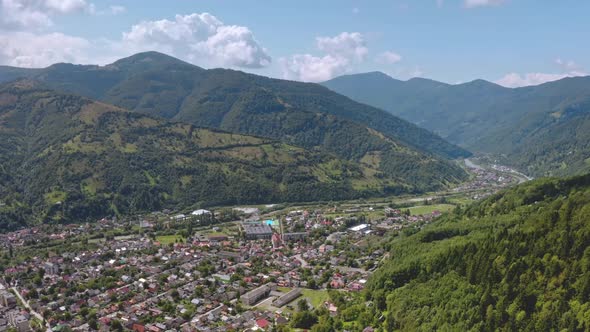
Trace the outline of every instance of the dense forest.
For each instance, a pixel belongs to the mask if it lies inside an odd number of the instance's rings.
[[[406,231],[386,244],[391,256],[371,278],[364,298],[374,305],[358,304],[356,310],[361,310],[362,323],[380,327],[383,331],[400,330],[432,331],[437,330],[462,330],[547,331],[554,330],[587,331],[590,326],[590,175],[565,179],[543,179],[524,184],[464,208],[460,208],[431,225],[415,232]]]
[[[329,291],[331,301],[338,306],[339,315],[333,318],[322,308],[307,313],[301,326],[315,332],[328,332],[344,330],[362,331],[369,327],[377,331],[589,331],[590,325],[590,174],[566,179],[545,178],[526,183],[465,207],[460,207],[427,226],[405,229],[384,244],[389,254],[370,278],[364,291],[358,295],[335,291]]]

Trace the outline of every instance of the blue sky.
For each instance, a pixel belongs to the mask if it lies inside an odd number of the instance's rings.
[[[94,1],[90,0],[0,0],[0,64],[33,67],[45,66],[55,62],[94,63],[105,64],[140,51],[159,50],[203,67],[227,67],[274,77],[308,81],[320,81],[344,74],[378,70],[400,79],[422,76],[451,83],[459,83],[481,78],[510,86],[532,85],[568,76],[585,75],[590,68],[590,47],[587,41],[590,30],[590,1],[582,0],[557,1],[541,0],[472,0],[306,1],[279,1],[133,0]]]

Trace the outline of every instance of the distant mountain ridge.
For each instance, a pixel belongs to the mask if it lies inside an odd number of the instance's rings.
[[[321,84],[355,100],[381,108],[439,134],[451,142],[477,152],[494,153],[505,161],[534,176],[579,174],[590,170],[590,147],[587,142],[590,138],[590,77],[578,77],[568,78],[535,86],[511,89],[483,80],[454,85],[423,79],[412,79],[408,81],[400,81],[381,73],[367,73],[339,77]]]
[[[368,177],[377,177],[396,183],[394,192],[400,191],[398,185],[404,187],[403,191],[425,191],[445,188],[466,178],[465,170],[446,159],[468,156],[469,152],[448,143],[434,134],[380,110],[353,101],[319,85],[272,79],[232,70],[218,69],[206,70],[160,53],[148,52],[132,56],[103,67],[59,64],[43,69],[22,72],[53,88],[86,96],[127,109],[177,122],[188,123],[201,127],[215,128],[243,134],[270,138],[310,150],[329,153],[355,164],[360,164]],[[384,187],[378,182],[370,181],[355,189],[381,191]]]
[[[242,93],[256,93],[264,90],[272,103],[278,102],[299,110],[314,113],[327,113],[338,117],[342,120],[349,120],[379,131],[413,148],[447,158],[465,157],[471,153],[449,143],[427,131],[378,109],[354,102],[316,84],[295,82],[273,79],[231,70],[219,69],[206,70],[166,55],[155,52],[144,52],[102,67],[81,65],[59,64],[41,69],[22,69],[21,76],[38,79],[56,89],[80,94],[125,108],[163,117],[171,120],[188,121],[195,124],[227,129],[238,126],[225,115],[241,113],[234,105],[237,98],[248,97]],[[0,69],[0,82],[8,80],[17,76],[18,68],[5,67]],[[259,128],[242,128],[243,133],[252,133]],[[228,101],[222,100],[228,95],[235,99]]]

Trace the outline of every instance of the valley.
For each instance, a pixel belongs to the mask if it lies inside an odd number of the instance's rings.
[[[235,204],[342,200],[427,192],[451,187],[465,180],[468,174],[452,158],[469,156],[469,152],[450,144],[429,132],[380,110],[357,103],[317,85],[271,79],[229,70],[206,70],[160,53],[147,51],[102,67],[59,64],[40,71],[23,71],[24,78],[0,86],[0,194],[0,230],[11,230],[28,225],[87,221],[106,216],[121,217],[171,206],[175,208],[202,207]],[[175,90],[186,75],[191,77],[187,83],[193,91],[178,96],[183,107],[165,103],[169,88]],[[149,109],[143,108],[144,103],[128,104],[137,97],[151,95],[139,87],[158,91]],[[168,83],[165,89],[139,84],[137,80],[157,85]],[[108,97],[114,92],[126,94],[121,100]],[[149,73],[151,79],[141,78]]]
[[[302,316],[308,310],[326,310],[337,317],[346,305],[342,301],[349,297],[357,298],[376,269],[387,258],[382,246],[393,238],[414,233],[433,222],[443,214],[517,183],[517,176],[505,182],[502,177],[511,175],[489,168],[480,167],[470,171],[473,185],[463,185],[468,189],[431,193],[419,196],[301,204],[272,204],[249,206],[223,206],[208,210],[201,209],[193,212],[165,210],[121,219],[102,219],[92,223],[38,226],[0,235],[2,249],[11,253],[0,261],[5,283],[0,282],[0,296],[10,301],[10,291],[20,300],[14,304],[30,307],[33,313],[31,325],[43,330],[45,325],[54,330],[65,324],[74,330],[110,328],[132,324],[152,328],[202,328],[222,321],[239,329],[279,320],[285,325],[305,327],[307,323]],[[66,286],[71,289],[62,295],[57,289]],[[265,287],[271,287],[262,295],[256,295]],[[342,323],[352,327],[358,323],[351,321]]]
[[[519,229],[533,222],[557,222],[583,215],[587,177],[535,180],[524,173],[532,167],[515,167],[508,154],[469,152],[385,112],[359,104],[315,85],[272,80],[234,71],[206,70],[157,53],[144,53],[101,67],[61,65],[27,73],[28,78],[0,85],[0,176],[0,254],[0,312],[39,331],[166,330],[202,331],[214,326],[231,330],[251,329],[357,331],[374,328],[383,330],[435,330],[457,325],[469,329],[563,326],[572,322],[538,323],[544,313],[530,303],[553,303],[537,290],[521,290],[526,299],[492,286],[525,287],[514,279],[499,279],[520,258],[504,252],[492,240],[516,236],[530,243],[530,233]],[[171,84],[145,101],[134,101],[133,95],[148,98],[147,90],[132,90],[151,67],[151,84]],[[178,87],[179,74],[173,68],[194,74],[173,108],[162,91]],[[584,237],[582,221],[578,234],[569,233],[565,249],[580,257],[581,248],[573,249]],[[538,256],[544,249],[517,247],[530,260],[545,267],[554,264]],[[574,273],[564,284],[584,296],[579,274]],[[583,311],[570,296],[570,306],[561,310],[578,315]],[[489,250],[496,265],[487,265],[478,255]],[[97,75],[116,75],[96,90]],[[74,70],[80,81],[62,81],[64,72]],[[439,314],[440,306],[453,305],[453,315]],[[404,298],[436,309],[425,311]],[[551,237],[562,233],[549,227]]]
[[[480,155],[492,155],[502,163],[535,177],[584,174],[590,170],[586,159],[590,157],[590,150],[587,142],[589,130],[589,101],[590,81],[587,76],[566,78],[539,85],[515,88],[507,88],[481,79],[459,84],[449,84],[421,78],[415,78],[405,81],[395,79],[381,72],[373,72],[337,77],[322,84],[336,92],[341,93],[355,100],[380,108],[432,131],[449,141]]]
[[[590,1],[433,0],[313,1],[261,1],[0,0],[0,332],[415,332],[448,331],[485,332],[590,331],[590,47],[588,43]]]
[[[401,120],[386,117],[402,126],[394,133],[380,131],[372,119],[354,119],[353,115],[318,111],[308,100],[293,108],[294,101],[280,88],[270,97],[262,79],[253,95],[238,95],[221,122],[202,122],[202,113],[197,118],[170,118],[144,110],[128,109],[57,90],[37,80],[23,79],[0,86],[1,175],[0,234],[0,313],[40,331],[163,330],[202,331],[214,326],[231,330],[261,329],[292,330],[363,331],[369,328],[392,330],[439,330],[453,325],[469,329],[544,329],[586,323],[578,318],[556,320],[542,308],[557,301],[542,289],[546,279],[573,291],[559,301],[570,301],[561,310],[575,318],[586,310],[578,302],[586,293],[584,259],[587,177],[534,179],[513,167],[501,165],[510,158],[492,153],[464,154],[459,147],[450,155],[429,152],[438,138],[427,138],[433,145],[411,144],[395,135],[423,135]],[[325,106],[335,102],[339,111],[349,104],[321,97],[317,102]],[[510,268],[523,270],[529,281],[510,278]],[[543,276],[534,290],[526,288],[533,272]],[[531,245],[541,232],[551,239]],[[573,255],[575,261],[561,260],[556,254]],[[159,63],[161,55],[141,54],[140,59],[156,57]],[[555,281],[561,268],[568,279]],[[270,127],[245,126],[250,120]],[[513,295],[506,287],[518,288],[521,295]],[[164,58],[174,66],[181,65],[174,59]],[[441,314],[443,306],[454,315]],[[556,252],[550,259],[544,252]]]

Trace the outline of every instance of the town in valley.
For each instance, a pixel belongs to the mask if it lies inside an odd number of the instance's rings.
[[[296,326],[295,320],[303,318],[298,313],[313,309],[325,310],[331,317],[340,317],[346,323],[346,302],[358,299],[371,274],[388,255],[383,243],[387,238],[412,234],[444,213],[518,182],[522,179],[507,168],[477,166],[469,161],[466,168],[471,174],[470,181],[448,192],[412,197],[400,197],[342,202],[325,202],[300,205],[269,205],[199,209],[189,212],[165,210],[125,219],[107,217],[94,223],[37,226],[0,235],[4,263],[0,283],[0,331],[88,331],[131,330],[140,332],[183,331],[267,331]]]

